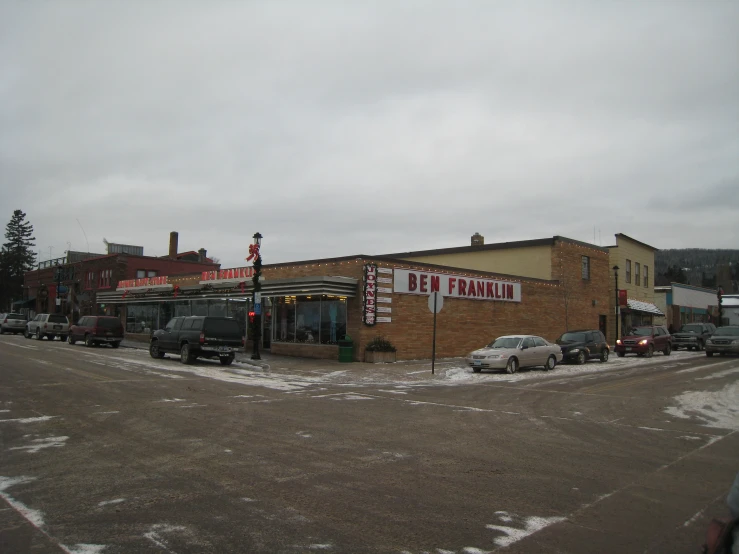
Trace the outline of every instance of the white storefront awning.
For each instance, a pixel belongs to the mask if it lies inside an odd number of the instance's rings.
[[[665,315],[657,306],[651,303],[628,299],[627,302],[627,307],[632,310],[661,316]]]

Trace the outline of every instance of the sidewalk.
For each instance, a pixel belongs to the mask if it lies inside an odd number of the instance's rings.
[[[260,352],[261,360],[251,360],[251,354],[240,350],[235,357],[236,362],[276,373],[297,373],[318,375],[334,373],[341,371],[347,374],[354,374],[360,379],[370,374],[374,377],[385,376],[390,379],[407,378],[407,374],[416,375],[426,375],[431,376],[431,360],[411,360],[382,364],[376,364],[360,362],[343,363],[337,360],[304,358],[274,355],[268,352]],[[462,358],[436,359],[436,367],[437,373],[448,367],[461,365],[464,363]],[[121,347],[143,350],[148,350],[148,343],[124,339],[121,343]]]

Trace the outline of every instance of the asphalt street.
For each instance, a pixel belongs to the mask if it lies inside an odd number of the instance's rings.
[[[726,516],[725,496],[739,468],[739,359],[682,353],[636,365],[588,363],[581,371],[536,371],[517,381],[455,369],[464,380],[452,380],[454,361],[439,365],[437,379],[425,378],[426,362],[387,365],[376,369],[364,364],[319,364],[281,358],[262,368],[238,363],[228,368],[205,361],[186,367],[174,356],[154,361],[142,350],[88,347],[2,335],[0,339],[0,553],[228,553],[232,552],[513,553],[697,553],[711,516]]]

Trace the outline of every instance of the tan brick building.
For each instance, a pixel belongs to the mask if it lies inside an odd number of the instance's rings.
[[[609,298],[609,332],[606,336],[612,345],[616,339],[616,321],[617,291],[621,291],[618,321],[618,336],[624,335],[624,331],[636,325],[653,325],[655,316],[663,322],[664,313],[655,305],[654,274],[654,255],[656,248],[620,233],[616,235],[616,245],[608,247],[610,260],[610,289],[612,293]]]
[[[378,335],[386,338],[396,346],[398,359],[431,358],[433,317],[428,305],[428,295],[434,288],[444,295],[444,305],[437,317],[437,356],[461,356],[503,334],[522,333],[538,334],[552,341],[566,330],[600,328],[606,331],[609,296],[609,250],[562,237],[488,245],[477,234],[471,246],[376,256],[361,255],[262,266],[262,347],[275,353],[311,357],[337,359],[339,339],[346,333],[355,341],[354,360],[362,361],[365,345]],[[245,323],[252,310],[250,267],[212,275],[198,274],[169,278],[165,290],[127,286],[98,296],[98,301],[121,306],[131,334],[141,330],[133,313],[148,313],[149,328],[164,325],[173,315],[230,315]]]

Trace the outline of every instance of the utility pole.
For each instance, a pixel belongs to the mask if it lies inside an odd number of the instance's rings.
[[[253,303],[254,317],[252,338],[253,342],[253,351],[251,359],[256,360],[260,360],[259,345],[261,334],[261,286],[260,281],[262,261],[260,251],[262,235],[258,232],[253,235],[254,243],[250,245],[248,261],[254,258],[253,267],[254,265],[253,288]]]

